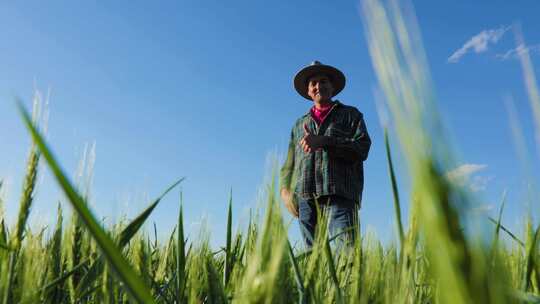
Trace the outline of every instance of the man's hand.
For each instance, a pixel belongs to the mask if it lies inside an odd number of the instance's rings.
[[[292,215],[297,219],[299,215],[298,211],[297,206],[294,205],[293,201],[293,197],[291,193],[288,189],[284,188],[282,188],[280,192],[282,200],[284,201],[285,206],[291,214]]]
[[[325,136],[315,135],[310,132],[307,127],[307,123],[303,125],[304,131],[304,135],[300,141],[299,143],[304,151],[304,152],[309,153],[316,150],[320,149],[324,147],[328,144],[328,138]]]

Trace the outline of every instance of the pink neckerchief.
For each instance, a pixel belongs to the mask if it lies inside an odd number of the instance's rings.
[[[328,114],[335,103],[331,102],[326,105],[321,108],[322,109],[317,109],[314,105],[310,110],[311,116],[313,117],[319,127],[321,125]]]

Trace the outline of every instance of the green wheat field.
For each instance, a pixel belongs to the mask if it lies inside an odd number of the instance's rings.
[[[360,3],[365,32],[374,69],[378,79],[384,106],[391,122],[385,136],[389,176],[395,211],[396,240],[387,244],[370,235],[362,234],[351,246],[337,250],[332,236],[328,236],[322,220],[314,247],[307,251],[291,247],[282,213],[282,202],[276,194],[280,186],[271,181],[267,186],[265,207],[251,216],[247,227],[232,233],[232,199],[229,203],[225,245],[212,249],[207,233],[196,239],[187,239],[184,230],[181,198],[178,205],[178,223],[166,242],[160,242],[144,228],[146,220],[164,196],[183,181],[178,179],[134,218],[105,228],[87,205],[87,197],[64,172],[52,152],[54,148],[47,142],[37,113],[30,114],[20,102],[21,124],[25,124],[32,139],[17,219],[11,226],[0,212],[0,303],[318,303],[540,303],[540,227],[534,214],[525,214],[521,232],[512,232],[503,225],[504,197],[501,201],[497,215],[492,217],[489,235],[474,235],[464,228],[463,206],[475,202],[464,187],[451,182],[444,173],[455,163],[453,150],[438,111],[418,28],[412,14],[395,2],[385,5],[375,0],[367,0]],[[58,206],[57,224],[37,231],[28,229],[28,219],[33,200],[38,172],[44,167],[51,171],[73,212],[64,225],[65,211]],[[523,52],[520,57],[533,115],[540,133],[540,96],[528,54]],[[411,183],[410,198],[401,202],[391,156],[398,150],[402,153]],[[401,210],[406,201],[409,219],[402,219]],[[391,135],[399,147],[389,147]],[[0,211],[4,204],[0,196]]]

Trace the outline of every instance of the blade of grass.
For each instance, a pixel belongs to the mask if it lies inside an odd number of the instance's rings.
[[[536,294],[522,292],[520,291],[513,291],[512,295],[513,295],[515,299],[520,301],[520,303],[536,304],[540,304],[540,296],[534,295]]]
[[[505,232],[515,241],[520,245],[523,247],[525,247],[525,243],[522,241],[509,230],[504,225],[500,224],[500,229],[501,229]],[[497,223],[498,221],[491,217],[488,217],[488,218],[493,224],[497,225]]]
[[[524,292],[528,291],[533,284],[533,279],[532,275],[534,268],[535,270],[536,255],[538,255],[537,246],[540,235],[540,225],[536,230],[528,249],[526,263],[526,269],[524,281]]]
[[[85,293],[80,296],[81,299],[83,299],[91,294],[100,288],[102,285],[98,283],[98,284],[95,285],[88,289]]]
[[[536,129],[535,135],[536,139],[537,146],[540,153],[540,92],[536,83],[536,77],[530,57],[528,50],[524,50],[517,53],[521,65],[523,78],[525,82],[526,90],[529,98],[528,98],[532,112]],[[514,26],[514,31],[516,44],[518,48],[525,48],[526,46],[520,26]]]
[[[82,296],[88,288],[92,288],[93,284],[97,279],[100,274],[99,273],[103,268],[103,257],[101,257],[92,263],[84,275],[80,280],[76,287],[74,296],[75,300],[80,300]],[[85,259],[81,263],[89,263],[91,259]]]
[[[42,288],[40,292],[42,292],[46,293],[52,290],[52,288],[53,288],[62,283],[79,270],[83,268],[87,263],[86,259],[78,265],[74,267],[74,268],[48,283]]]
[[[232,231],[232,189],[231,189],[229,198],[228,213],[227,219],[226,238],[225,256],[224,275],[224,281],[223,286],[227,286],[230,276],[232,263],[231,254]]]
[[[57,210],[57,220],[55,230],[51,241],[49,245],[49,257],[50,271],[49,278],[59,278],[62,274],[62,242],[63,220],[63,215],[61,205],[58,201]],[[46,290],[42,288],[41,298],[44,298],[46,303],[57,303],[61,301],[59,297],[61,293],[61,286],[56,285],[53,290]]]
[[[324,246],[324,250],[327,260],[328,266],[332,281],[334,284],[336,289],[337,299],[337,303],[342,304],[340,303],[344,303],[339,283],[337,276],[336,270],[332,254],[329,240],[324,241],[325,245]]]
[[[20,206],[14,233],[12,237],[9,241],[9,246],[14,250],[10,252],[7,281],[5,287],[5,293],[3,299],[3,303],[6,304],[10,303],[13,290],[12,286],[15,276],[15,269],[19,252],[24,235],[26,225],[30,212],[33,201],[36,181],[37,177],[40,154],[35,142],[32,143],[27,163],[27,172],[24,178],[23,190],[20,202]]]
[[[12,249],[6,244],[2,242],[0,242],[0,248],[4,249],[9,251],[10,250]]]
[[[0,222],[0,248],[7,250],[11,250],[11,249],[8,244],[7,239],[8,239],[7,234],[5,227],[4,221],[3,218]]]
[[[120,234],[118,244],[119,248],[122,249],[126,246],[133,237],[139,230],[163,197],[183,181],[186,178],[181,178],[170,186],[160,195],[144,210],[123,229]],[[102,268],[103,262],[103,256],[100,256],[90,267],[80,281],[76,288],[75,294],[77,299],[80,299],[81,295],[84,294],[86,289],[91,288],[99,275],[98,270]]]
[[[331,243],[336,240],[341,236],[355,229],[354,225],[353,227],[349,227],[342,230],[337,233],[330,238],[328,240],[329,243]],[[313,250],[314,249],[310,248],[308,249],[307,249],[303,252],[299,253],[295,258],[296,259],[303,259],[309,256],[313,251]]]
[[[495,234],[495,239],[498,240],[501,227],[502,216],[506,200],[506,196],[507,194],[506,189],[503,193],[503,196],[501,206],[499,210],[498,218],[496,223]]]
[[[225,294],[223,286],[221,284],[217,271],[214,266],[210,255],[207,255],[205,259],[205,263],[204,265],[206,269],[208,294],[208,303],[226,303],[227,298]]]
[[[107,233],[103,229],[99,224],[83,199],[75,189],[61,169],[44,140],[42,135],[38,131],[32,122],[30,116],[24,108],[22,102],[18,102],[18,107],[25,123],[33,138],[46,161],[54,176],[75,210],[90,233],[96,241],[120,280],[124,283],[131,296],[138,302],[147,303],[154,303],[149,290],[128,263]]]
[[[491,251],[491,255],[490,259],[491,259],[490,269],[492,272],[497,263],[497,261],[499,254],[499,236],[501,227],[502,217],[503,212],[506,200],[506,195],[507,193],[505,189],[503,192],[501,205],[499,211],[496,226],[495,228]]]
[[[184,302],[184,288],[186,280],[186,276],[185,272],[186,266],[185,243],[184,231],[183,220],[183,197],[181,192],[180,197],[180,205],[178,219],[177,243],[176,270],[176,290],[177,294],[176,296],[178,304]]]
[[[4,219],[3,218],[0,222],[0,243],[2,243],[6,245],[7,247],[8,241],[8,234],[6,228]]]
[[[393,197],[394,199],[394,206],[395,212],[396,224],[398,231],[401,246],[403,246],[404,238],[404,231],[402,221],[400,206],[400,202],[398,189],[394,170],[389,142],[387,129],[385,127],[384,132],[384,136],[386,151],[388,166],[389,173],[391,181]]]
[[[130,223],[130,224],[123,229],[120,235],[120,238],[118,243],[120,248],[123,248],[131,239],[135,235],[164,196],[182,182],[186,178],[181,178],[174,183],[168,188],[156,199],[141,213],[134,219]]]
[[[287,241],[288,251],[289,257],[293,266],[294,273],[295,275],[295,279],[297,284],[297,288],[299,293],[299,303],[303,304],[304,302],[305,304],[305,293],[303,280],[301,275],[299,266],[294,256],[294,254],[290,243],[288,239]]]

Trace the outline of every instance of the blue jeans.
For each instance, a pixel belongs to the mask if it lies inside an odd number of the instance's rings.
[[[328,221],[329,239],[339,234],[336,241],[342,243],[352,244],[355,238],[358,229],[357,225],[358,221],[357,206],[355,202],[338,196],[328,196],[317,199],[321,213],[327,213]],[[316,204],[314,199],[298,199],[300,229],[306,246],[311,248],[315,239],[315,235],[318,219]],[[347,232],[342,231],[347,230]]]

